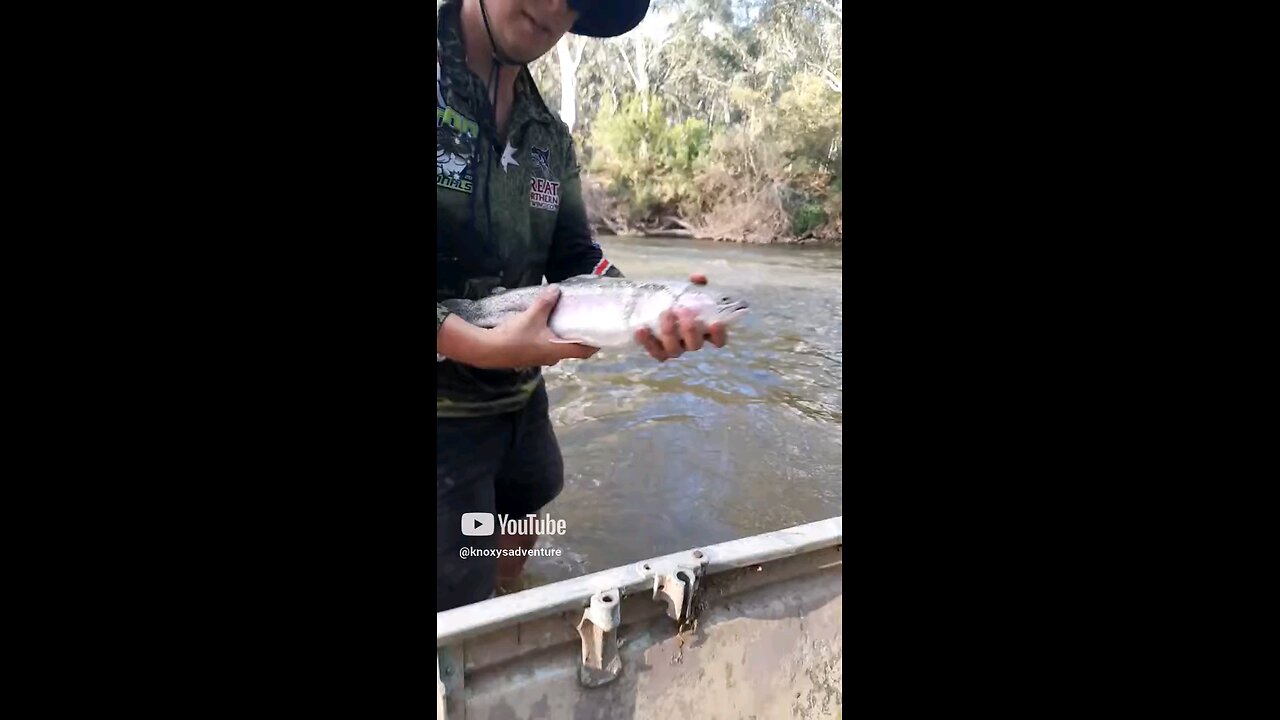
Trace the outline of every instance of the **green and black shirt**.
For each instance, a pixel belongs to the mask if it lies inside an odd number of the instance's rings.
[[[437,331],[449,313],[440,303],[451,298],[481,299],[500,286],[508,289],[560,281],[579,274],[622,275],[605,258],[589,229],[571,136],[566,126],[546,107],[526,67],[517,78],[507,138],[497,139],[493,109],[485,83],[467,68],[459,23],[460,4],[450,1],[438,8],[437,41]],[[445,360],[437,363],[437,417],[467,417],[509,412],[523,407],[540,380],[540,368],[517,370],[484,370]]]

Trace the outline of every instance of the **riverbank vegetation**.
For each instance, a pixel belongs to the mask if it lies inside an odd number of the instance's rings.
[[[842,242],[842,86],[841,39],[842,5],[839,0],[654,0],[644,23],[620,38],[597,39],[566,35],[553,52],[529,66],[545,98],[575,134],[590,218],[599,232],[669,234],[748,242]]]

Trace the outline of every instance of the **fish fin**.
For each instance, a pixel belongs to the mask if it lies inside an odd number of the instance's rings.
[[[466,310],[473,302],[465,299],[449,299],[439,303],[452,312],[457,313]]]

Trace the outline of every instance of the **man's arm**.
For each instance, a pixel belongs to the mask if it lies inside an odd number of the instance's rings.
[[[545,272],[548,282],[555,283],[574,276],[588,274],[622,277],[622,273],[606,259],[600,246],[593,238],[588,222],[581,187],[580,170],[571,144],[563,165],[565,169],[560,179],[561,195],[556,224]]]
[[[439,303],[437,303],[437,333],[439,332],[450,312],[449,310]]]
[[[437,353],[458,362],[478,367],[484,367],[492,363],[494,354],[491,339],[484,329],[473,326],[456,316],[441,304],[437,302],[437,324],[436,345]]]

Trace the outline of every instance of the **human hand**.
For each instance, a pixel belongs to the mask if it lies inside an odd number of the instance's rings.
[[[685,352],[700,350],[706,341],[717,347],[723,347],[727,342],[727,329],[723,323],[713,323],[709,326],[705,326],[697,320],[694,311],[684,308],[678,308],[674,311],[664,311],[659,318],[659,332],[656,336],[646,328],[637,331],[635,338],[638,344],[642,345],[650,355],[660,362],[677,357]],[[706,276],[700,273],[695,273],[690,275],[690,281],[703,286],[708,282]]]
[[[555,366],[562,359],[585,359],[595,354],[599,349],[559,338],[548,327],[549,316],[559,300],[559,288],[552,284],[525,311],[495,327],[492,331],[499,367]]]

